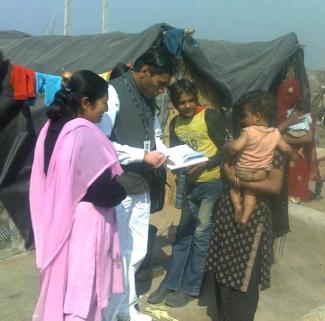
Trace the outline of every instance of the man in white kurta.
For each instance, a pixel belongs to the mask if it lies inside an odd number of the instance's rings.
[[[162,133],[159,122],[151,106],[155,106],[154,98],[163,92],[172,79],[174,68],[173,59],[168,52],[159,50],[158,55],[164,55],[165,65],[159,66],[153,66],[147,63],[148,53],[138,58],[134,65],[134,70],[128,72],[122,77],[116,78],[117,82],[109,85],[108,93],[109,97],[108,104],[108,111],[98,125],[108,137],[110,137],[117,151],[119,160],[127,174],[131,165],[144,163],[148,167],[158,168],[163,165],[166,159],[165,155],[159,151],[162,145],[160,138]],[[130,187],[128,182],[125,187],[129,196],[116,208],[125,277],[125,287],[126,291],[122,294],[113,295],[105,312],[105,321],[117,320],[122,321],[150,321],[151,317],[140,312],[134,307],[138,302],[135,287],[135,273],[145,256],[147,251],[148,232],[150,211],[150,187],[143,178],[143,189],[136,186]],[[133,138],[132,136],[140,137],[144,129],[144,139],[139,142],[139,138]],[[143,172],[134,172],[141,178]],[[144,115],[149,109],[148,116]],[[123,130],[119,132],[119,125]],[[137,120],[139,125],[135,125]]]

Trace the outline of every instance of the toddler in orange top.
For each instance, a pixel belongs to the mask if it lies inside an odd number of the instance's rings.
[[[241,123],[243,128],[239,137],[233,140],[226,145],[226,149],[232,155],[240,154],[235,167],[236,173],[235,186],[230,189],[230,195],[233,205],[235,213],[234,218],[241,228],[244,228],[248,222],[251,215],[256,204],[256,193],[246,188],[241,188],[240,181],[248,182],[255,181],[259,181],[265,179],[271,169],[271,166],[274,154],[274,150],[277,148],[282,152],[292,157],[296,157],[296,155],[288,144],[285,142],[277,128],[271,126],[276,112],[276,101],[272,94],[260,91],[256,91],[256,95],[252,95],[247,101],[243,108],[241,116]]]

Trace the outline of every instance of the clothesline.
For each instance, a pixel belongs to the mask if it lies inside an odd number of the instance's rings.
[[[19,100],[29,100],[31,105],[33,105],[33,101],[35,97],[39,94],[44,94],[44,103],[47,107],[53,101],[56,93],[62,86],[62,76],[43,73],[36,72],[24,66],[21,66],[16,64],[12,64],[10,78],[10,83],[13,90],[14,99]],[[108,82],[111,71],[107,71],[98,75]]]
[[[322,48],[318,47],[305,44],[301,44],[302,47],[308,47],[309,48],[318,50],[323,51],[325,52],[325,48]]]

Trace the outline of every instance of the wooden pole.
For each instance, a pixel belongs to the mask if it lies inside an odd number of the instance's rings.
[[[64,0],[64,33],[62,34],[67,35],[69,34],[70,20],[70,6],[71,0]]]
[[[102,3],[102,33],[107,33],[108,31],[108,6],[109,8],[108,0],[103,0]]]

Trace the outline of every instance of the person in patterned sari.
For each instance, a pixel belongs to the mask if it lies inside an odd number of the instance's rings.
[[[233,165],[234,160],[225,162],[224,167],[224,172],[230,186],[240,183],[241,187],[252,189],[257,195],[257,203],[245,229],[240,229],[234,219],[234,211],[228,190],[223,193],[216,208],[214,226],[209,246],[206,269],[213,272],[215,276],[215,285],[219,319],[225,321],[253,321],[259,300],[259,289],[263,290],[270,286],[270,269],[273,259],[273,246],[275,238],[285,235],[289,230],[286,191],[286,181],[285,176],[286,161],[283,155],[276,151],[273,160],[271,171],[264,180],[256,182],[245,182],[238,180],[235,174],[235,169]],[[252,91],[241,98],[234,108],[234,128],[239,133],[243,107],[258,96],[262,98],[261,91]],[[268,121],[274,126],[276,122],[275,118]],[[276,110],[276,102],[274,98],[274,110]]]

